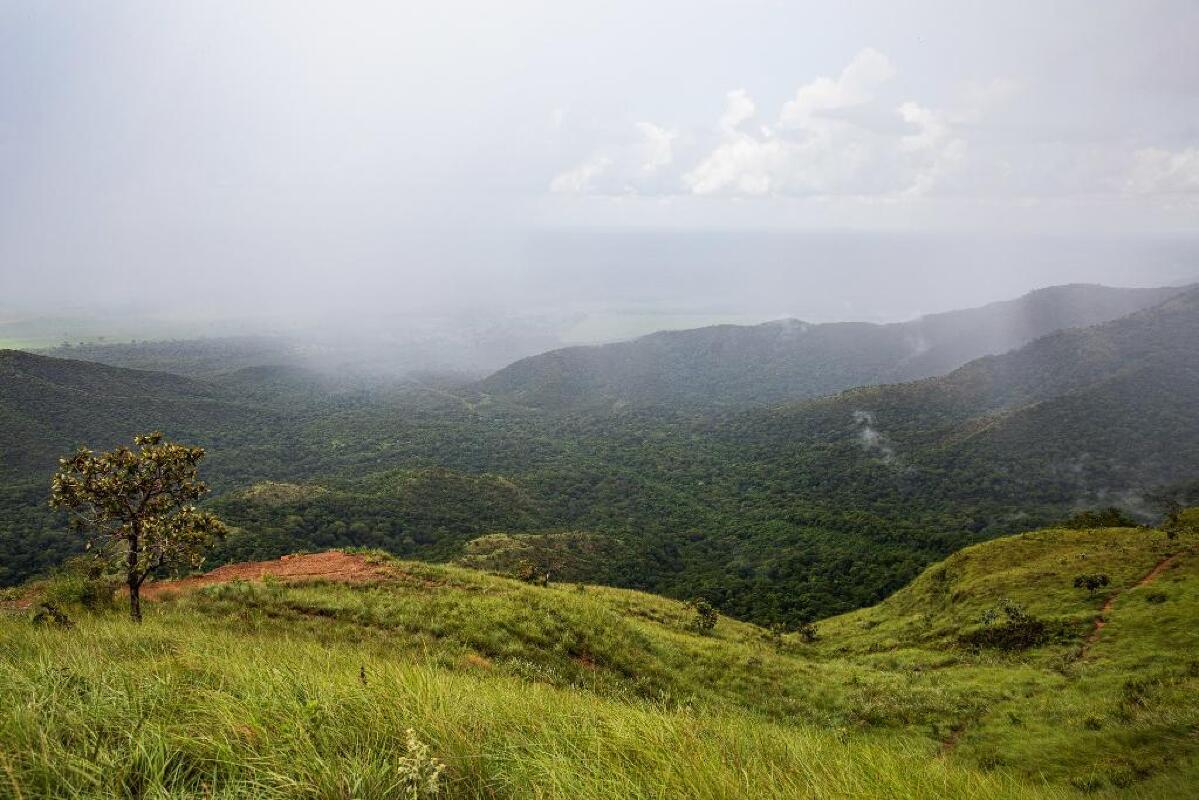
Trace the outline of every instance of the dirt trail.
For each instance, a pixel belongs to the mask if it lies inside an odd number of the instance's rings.
[[[1101,630],[1107,625],[1106,617],[1112,609],[1117,599],[1124,594],[1127,589],[1112,594],[1105,602],[1095,620],[1093,629],[1078,655],[1079,659],[1085,657],[1090,648],[1099,640]],[[1184,555],[1187,551],[1182,551],[1166,557],[1159,562],[1131,588],[1140,588],[1151,584]],[[949,736],[942,741],[939,753],[941,757],[947,756],[954,750],[966,731],[967,725],[963,724],[949,732]]]
[[[1084,644],[1078,658],[1085,657],[1092,646],[1098,642],[1102,629],[1107,625],[1107,616],[1114,606],[1117,599],[1123,595],[1126,590],[1112,593],[1106,600],[1095,620],[1093,630]],[[1154,582],[1161,574],[1175,563],[1183,556],[1185,552],[1179,552],[1165,558],[1157,564],[1131,588],[1141,588]]]
[[[334,550],[316,554],[285,556],[275,561],[248,562],[225,565],[204,574],[172,581],[160,581],[146,584],[140,593],[143,598],[153,600],[167,593],[180,593],[192,591],[205,586],[239,580],[260,580],[269,575],[285,583],[324,580],[353,583],[378,582],[393,576],[386,567],[369,563],[364,556]]]

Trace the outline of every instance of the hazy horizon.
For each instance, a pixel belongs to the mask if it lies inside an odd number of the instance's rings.
[[[62,329],[43,336],[132,338],[282,332],[405,342],[469,332],[464,341],[513,340],[505,353],[722,321],[894,321],[1018,296],[1037,287],[1074,282],[1150,286],[1199,280],[1199,64],[1191,51],[1199,7],[1180,1],[989,5],[864,3],[845,10],[816,3],[554,3],[524,0],[500,9],[465,1],[433,5],[192,2],[168,4],[14,2],[0,7],[0,324],[0,341],[24,341],[11,325],[37,316]]]

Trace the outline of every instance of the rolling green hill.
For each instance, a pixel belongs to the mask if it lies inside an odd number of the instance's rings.
[[[578,585],[535,586],[470,570],[364,557],[374,576],[369,582],[237,582],[160,595],[140,629],[114,611],[68,608],[74,628],[31,627],[25,610],[0,613],[0,740],[5,790],[16,796],[142,796],[394,797],[408,727],[446,764],[444,796],[459,798],[810,798],[1182,797],[1199,781],[1199,668],[1193,619],[1199,608],[1199,532],[1126,529],[1043,530],[974,546],[957,553],[878,606],[821,622],[814,641],[722,618],[708,634],[693,628],[694,612],[679,602],[624,590]],[[1071,584],[1078,572],[1107,574],[1110,585],[1094,595]],[[31,590],[62,600],[70,591],[53,581]],[[1007,636],[1013,626],[1036,635]]]
[[[1015,300],[996,303],[979,308],[926,316],[911,322],[882,325],[863,323],[809,324],[793,319],[753,326],[721,326],[658,333],[617,344],[562,349],[520,360],[479,383],[480,390],[508,401],[549,411],[616,410],[627,407],[661,406],[699,410],[773,404],[829,394],[860,386],[891,383],[940,375],[980,357],[1013,350],[1054,331],[1103,323],[1157,304],[1181,291],[1177,288],[1119,289],[1090,285],[1071,285],[1042,289]]]

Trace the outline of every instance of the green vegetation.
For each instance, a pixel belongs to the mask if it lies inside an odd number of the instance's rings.
[[[160,431],[134,437],[134,450],[123,445],[109,452],[94,453],[83,447],[70,458],[63,458],[51,482],[51,506],[69,510],[77,527],[88,539],[88,549],[96,559],[122,567],[133,621],[141,622],[140,587],[151,574],[164,569],[197,568],[203,563],[204,553],[227,534],[224,524],[211,513],[198,510],[193,504],[210,490],[198,477],[198,465],[205,455],[203,449],[165,441]]]
[[[1060,521],[1080,507],[1101,507],[1126,497],[1139,522],[1152,522],[1179,502],[1199,502],[1199,432],[1192,406],[1199,382],[1199,290],[1191,289],[1161,305],[1102,325],[1059,332],[1009,354],[977,360],[942,378],[848,391],[841,395],[773,408],[699,415],[662,408],[603,414],[560,414],[529,410],[468,387],[434,392],[412,387],[329,385],[293,369],[251,369],[203,380],[20,354],[0,354],[0,440],[18,443],[0,466],[0,582],[12,585],[76,553],[77,541],[45,507],[46,478],[58,455],[80,444],[111,446],[139,429],[159,429],[211,451],[212,509],[241,530],[215,555],[222,560],[243,560],[332,547],[379,547],[406,558],[448,562],[516,550],[554,579],[605,583],[683,598],[703,597],[726,616],[791,626],[870,605],[907,584],[929,564],[968,544]],[[1085,524],[1132,522],[1126,512]]]
[[[1100,527],[1135,527],[1138,523],[1128,513],[1117,507],[1108,507],[1098,510],[1082,511],[1072,516],[1061,524],[1062,527],[1081,529]]]
[[[444,762],[443,796],[517,798],[903,798],[1184,797],[1199,777],[1199,634],[1190,623],[1199,609],[1199,538],[1145,529],[1056,530],[1020,535],[966,548],[877,606],[823,621],[816,641],[725,618],[705,633],[692,629],[696,611],[677,601],[613,588],[552,584],[542,587],[462,568],[395,561],[383,554],[367,554],[387,577],[371,584],[233,582],[147,604],[145,624],[136,629],[113,612],[68,608],[72,627],[30,626],[25,610],[0,618],[0,792],[21,796],[395,797],[414,771],[426,776]],[[989,610],[1004,605],[1043,622],[1052,635],[1020,651],[962,644]],[[1069,584],[1080,565],[1112,576],[1106,594],[1092,598]],[[1099,637],[1093,637],[1102,602],[1110,601]]]

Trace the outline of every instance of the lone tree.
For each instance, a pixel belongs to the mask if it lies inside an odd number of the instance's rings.
[[[1098,574],[1081,574],[1075,577],[1073,584],[1075,588],[1081,588],[1085,589],[1091,594],[1101,588],[1108,586],[1110,582],[1109,576],[1105,574],[1100,573]]]
[[[123,566],[130,602],[130,615],[135,622],[142,621],[138,591],[149,574],[164,566],[200,566],[204,551],[226,534],[226,527],[216,516],[196,509],[192,503],[208,492],[208,486],[197,478],[197,466],[206,453],[203,449],[165,441],[160,431],[134,437],[134,450],[123,445],[109,452],[94,453],[83,447],[73,457],[60,459],[59,468],[52,478],[51,506],[70,510],[74,527],[88,537],[87,547]]]

